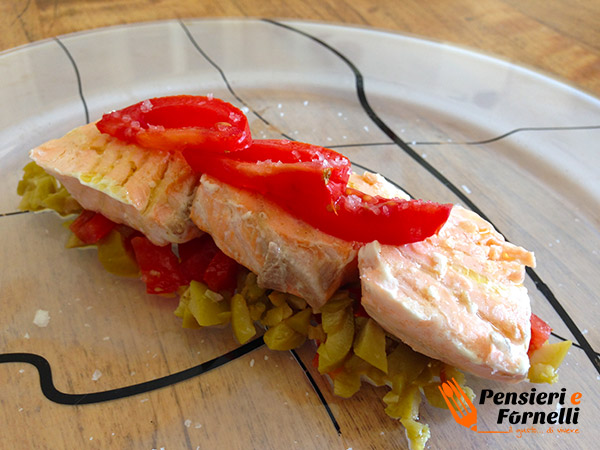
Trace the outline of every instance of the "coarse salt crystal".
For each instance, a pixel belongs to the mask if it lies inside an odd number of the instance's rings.
[[[250,364],[249,363],[250,367],[253,367],[255,363],[255,360],[253,359],[251,359]]]
[[[92,376],[92,380],[95,381],[96,381],[102,376],[102,372],[101,371],[96,369],[93,374]]]
[[[191,425],[192,421],[190,419],[186,419],[188,420],[185,420],[184,424],[188,429]]]
[[[49,323],[50,318],[49,313],[48,311],[42,310],[40,309],[36,311],[33,321],[34,324],[39,327],[46,327]]]
[[[140,107],[140,110],[143,112],[148,112],[153,109],[153,105],[149,99],[143,101]]]

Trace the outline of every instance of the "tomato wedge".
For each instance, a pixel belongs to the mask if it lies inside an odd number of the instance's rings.
[[[83,210],[80,214],[68,228],[85,244],[95,244],[113,230],[116,224],[101,214],[90,210]]]
[[[148,149],[170,151],[190,150],[222,153],[240,150],[249,146],[251,142],[251,135],[247,119],[241,110],[222,100],[208,96],[179,95],[149,99],[117,111],[105,114],[96,126],[101,131],[125,142],[135,144]]]
[[[382,244],[399,245],[422,240],[436,233],[448,218],[452,205],[416,200],[388,199],[370,196],[347,186],[351,168],[350,160],[333,150],[308,144],[283,140],[254,140],[250,148],[230,154],[207,154],[185,151],[183,155],[193,169],[210,175],[234,186],[251,190],[267,197],[292,214],[324,232],[349,241],[366,242],[377,240]]]
[[[540,348],[549,338],[552,329],[545,321],[541,319],[536,315],[532,313],[531,318],[531,338],[528,353],[530,355],[536,350]]]

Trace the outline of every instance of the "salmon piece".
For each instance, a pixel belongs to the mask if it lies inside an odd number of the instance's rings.
[[[489,223],[476,214],[459,206],[454,206],[447,222],[437,234],[420,242],[398,246],[381,245],[376,241],[360,248],[358,263],[362,287],[362,303],[365,309],[384,329],[410,346],[416,351],[482,377],[512,382],[523,380],[527,374],[529,366],[528,349],[531,331],[530,319],[531,315],[530,300],[523,282],[526,266],[536,266],[533,253],[507,242]]]
[[[156,245],[185,242],[201,234],[189,218],[189,211],[198,179],[182,157],[167,152],[147,151],[134,145],[128,145],[106,134],[101,133],[93,123],[75,129],[60,139],[52,140],[30,151],[30,156],[35,162],[60,181],[83,208],[99,212],[114,222],[125,224],[142,232]]]
[[[357,277],[356,265],[358,245],[326,234],[291,215],[273,202],[253,192],[237,188],[204,174],[201,178],[191,209],[191,220],[202,230],[210,234],[219,248],[226,254],[256,274],[259,286],[293,294],[302,297],[317,311],[344,282]]]
[[[231,186],[205,174],[201,179],[191,210],[192,220],[200,229],[210,234],[223,252],[256,274],[258,283],[262,287],[294,294],[305,299],[311,307],[318,311],[341,285],[358,277],[356,267],[359,244],[343,240],[322,232],[291,215],[276,204],[255,193]],[[366,173],[361,176],[352,173],[349,185],[357,189],[369,190],[371,195],[394,188],[382,176]]]

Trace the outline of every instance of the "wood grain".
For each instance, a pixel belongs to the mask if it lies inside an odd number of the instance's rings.
[[[119,24],[177,18],[226,17],[249,17],[292,18],[366,26],[406,33],[477,49],[544,72],[576,86],[595,95],[600,96],[600,1],[539,0],[523,2],[515,0],[458,0],[450,2],[442,0],[423,1],[411,0],[393,2],[361,0],[308,0],[301,2],[244,0],[216,2],[203,2],[174,0],[136,1],[116,0],[81,1],[75,0],[58,2],[6,0],[0,5],[0,51],[38,40],[73,32]]]

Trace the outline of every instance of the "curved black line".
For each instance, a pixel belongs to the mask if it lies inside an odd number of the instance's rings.
[[[254,115],[266,125],[272,127],[273,125],[265,118],[255,110],[250,107],[233,89],[221,67],[201,48],[187,27],[180,18],[178,21],[183,30],[190,41],[197,51],[218,71],[228,90],[234,97],[239,102],[249,109]],[[280,131],[280,133],[285,139],[294,140],[293,138]]]
[[[177,21],[196,50],[218,71],[228,90],[238,101],[246,107],[267,126],[272,126],[272,124],[245,102],[234,90],[230,84],[226,75],[222,68],[202,49],[194,38],[189,30],[182,20]],[[328,404],[325,399],[323,394],[318,386],[295,351],[291,352],[307,377],[313,388],[327,412],[338,434],[341,434],[339,425]],[[293,141],[296,140],[280,131],[278,132],[286,139]]]
[[[41,390],[46,398],[58,404],[71,405],[76,405],[97,403],[120,399],[162,388],[184,381],[207,372],[245,355],[258,348],[264,344],[262,336],[225,354],[191,368],[159,378],[133,385],[99,392],[76,394],[64,393],[56,389],[53,383],[51,367],[48,361],[42,356],[29,353],[16,353],[0,354],[0,363],[29,363],[36,367],[39,373]]]
[[[75,72],[76,77],[77,81],[79,95],[82,102],[84,109],[85,117],[85,121],[86,125],[90,121],[88,107],[85,99],[83,93],[82,81],[78,67],[74,59],[69,51],[65,45],[61,41],[58,37],[53,38],[65,53],[69,60]]]
[[[295,350],[290,350],[295,359],[298,364],[299,364],[314,390],[317,394],[322,404],[326,410],[333,425],[338,435],[341,435],[341,429],[337,421],[322,392],[318,386],[316,382],[299,356]]]
[[[356,91],[359,101],[363,109],[368,116],[377,126],[382,131],[392,140],[394,144],[403,150],[445,186],[465,203],[468,207],[476,212],[485,219],[490,221],[483,213],[459,188],[455,186],[439,171],[416,152],[392,130],[387,125],[376,113],[370,105],[366,97],[364,86],[364,78],[358,68],[343,54],[322,40],[303,31],[271,19],[261,19],[264,21],[304,36],[329,50],[346,63],[353,73],[355,77]]]
[[[378,127],[383,132],[399,147],[459,198],[471,209],[493,225],[492,221],[456,186],[428,162],[424,159],[395,133],[377,114],[369,104],[365,94],[363,76],[359,70],[345,55],[322,40],[303,31],[271,19],[262,19],[263,21],[302,35],[329,50],[345,62],[354,74],[358,99],[365,112]],[[537,288],[549,302],[577,340],[599,374],[600,374],[600,358],[583,335],[577,326],[546,284],[541,279],[533,269],[527,267],[527,273],[534,282]],[[494,226],[499,232],[498,228]]]

